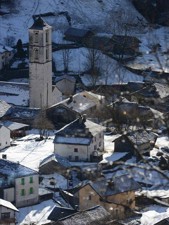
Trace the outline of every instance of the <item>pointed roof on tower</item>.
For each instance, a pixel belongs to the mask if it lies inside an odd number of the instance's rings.
[[[37,19],[34,19],[34,23],[33,24],[29,29],[43,30],[45,26],[46,27],[50,27],[49,26],[41,17],[40,15]]]

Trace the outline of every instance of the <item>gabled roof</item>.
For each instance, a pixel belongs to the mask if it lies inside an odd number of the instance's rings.
[[[35,20],[33,24],[29,29],[42,30],[45,28],[43,27],[50,27],[40,16],[36,19]]]
[[[15,211],[18,211],[18,209],[10,202],[3,199],[0,199],[0,206],[7,207],[5,208],[11,209]]]
[[[104,127],[92,122],[88,120],[86,120],[81,117],[82,118],[79,118],[67,125],[58,131],[55,135],[54,143],[72,144],[89,145],[92,139],[92,137],[104,130]]]

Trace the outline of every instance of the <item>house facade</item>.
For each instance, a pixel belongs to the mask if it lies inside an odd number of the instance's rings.
[[[6,127],[2,125],[0,125],[0,150],[4,149],[6,147],[10,146],[10,130]]]
[[[0,199],[0,224],[3,225],[15,225],[16,223],[16,221],[15,214],[18,210],[13,204],[8,201],[4,200],[5,199]]]
[[[14,54],[14,52],[12,48],[7,46],[4,46],[0,45],[0,70],[2,70],[5,66],[9,64],[10,60],[13,58]]]
[[[56,133],[54,141],[54,152],[66,158],[70,161],[95,161],[102,159],[102,156],[104,148],[104,137],[103,130],[104,132],[104,127],[85,119],[81,117],[71,123],[62,128],[61,130]]]
[[[1,183],[0,184],[0,188],[2,191],[1,195],[5,200],[13,202],[16,206],[17,207],[22,207],[32,205],[38,203],[39,199],[39,193],[38,195],[39,185],[39,176],[37,172],[31,169],[21,165],[19,163],[15,163],[7,160],[1,159],[0,160],[0,172],[1,176],[0,179]]]
[[[127,175],[123,175],[123,176],[113,178],[112,180],[100,179],[102,180],[91,182],[87,182],[78,186],[71,190],[70,191],[71,194],[73,194],[76,200],[76,204],[79,206],[79,210],[85,210],[89,208],[94,206],[99,205],[103,206],[108,212],[110,212],[114,219],[122,219],[132,214],[132,212],[135,208],[135,191],[140,188],[139,184],[132,179],[128,176]]]

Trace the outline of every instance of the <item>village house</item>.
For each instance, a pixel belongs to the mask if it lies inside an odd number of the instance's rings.
[[[14,54],[14,49],[8,46],[6,46],[0,45],[0,70],[2,70],[5,66],[9,65],[10,60],[13,58]]]
[[[86,40],[91,38],[94,34],[91,30],[86,29],[82,29],[70,27],[64,34],[65,35],[64,38],[66,40],[75,42],[80,43],[82,43],[86,41]]]
[[[52,121],[56,128],[60,128],[59,129],[75,120],[75,119],[79,118],[80,114],[80,113],[77,112],[63,104],[59,103],[57,104],[52,106],[47,109],[46,113],[48,118]]]
[[[126,99],[121,97],[121,98],[117,100],[111,104],[112,112],[112,116],[114,120],[117,124],[129,124],[150,125],[153,123],[154,114],[153,113],[150,109],[149,107],[140,105],[136,102],[131,102]]]
[[[92,112],[94,112],[101,107],[102,103],[103,105],[105,101],[105,97],[100,95],[95,94],[91,92],[90,92],[85,91],[78,93],[58,103],[59,104],[61,104],[81,114],[87,114],[91,115]],[[55,107],[55,105],[52,106]]]
[[[135,191],[140,189],[140,185],[127,175],[116,177],[111,180],[107,180],[103,178],[97,181],[92,182],[90,181],[85,181],[80,184],[72,189],[67,190],[69,193],[64,192],[65,201],[67,199],[72,207],[78,206],[78,210],[85,210],[94,206],[99,205],[105,208],[112,215],[113,219],[122,219],[129,216],[135,208]]]
[[[55,134],[54,145],[54,152],[66,158],[70,161],[99,161],[102,159],[102,155],[104,150],[104,127],[85,119],[84,117],[81,117],[67,125],[61,129]]]
[[[0,197],[15,204],[16,207],[22,207],[32,205],[38,203],[39,199],[38,188],[39,190],[39,176],[37,172],[33,170],[18,163],[15,163],[7,160],[1,159],[0,160],[0,193],[1,193]]]
[[[18,212],[18,209],[10,202],[0,198],[0,224],[3,225],[15,225],[16,223],[15,213]]]
[[[6,127],[4,125],[0,124],[0,150],[1,150],[9,146],[10,146],[10,130]]]
[[[114,141],[114,152],[129,152],[132,157],[133,153],[139,159],[142,154],[149,154],[150,150],[152,150],[155,144],[156,138],[157,140],[158,135],[152,132],[149,132],[145,130],[135,130],[137,131],[133,131],[126,133],[128,134],[123,134],[117,137]]]
[[[14,122],[10,121],[4,121],[2,122],[4,126],[8,128],[10,131],[10,137],[13,138],[26,136],[26,130],[30,129],[29,128],[29,125],[21,123]]]
[[[67,172],[68,169],[70,169],[71,165],[69,161],[63,157],[57,154],[52,154],[50,155],[41,161],[39,165],[39,173],[42,174],[49,174],[58,173],[63,175],[64,176]]]
[[[65,75],[63,76],[59,76],[55,78],[54,83],[55,81],[55,86],[61,91],[63,99],[64,98],[65,98],[73,95],[75,91],[75,88],[76,80],[73,76]]]

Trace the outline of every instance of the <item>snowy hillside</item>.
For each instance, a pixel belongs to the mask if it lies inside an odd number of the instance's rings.
[[[121,21],[126,21],[127,18],[134,23],[138,22],[137,16],[141,18],[141,16],[135,9],[132,5],[129,0],[108,0],[104,1],[90,0],[44,0],[29,0],[31,1],[23,0],[14,1],[14,7],[7,9],[10,13],[0,17],[0,36],[1,42],[5,41],[4,39],[8,36],[14,37],[16,42],[20,37],[24,42],[28,42],[28,35],[27,30],[33,22],[32,15],[41,14],[51,12],[56,15],[51,17],[45,17],[48,23],[53,26],[53,34],[54,40],[52,41],[57,41],[56,38],[60,38],[65,30],[69,27],[70,22],[72,26],[95,29],[97,31],[102,32],[113,33],[115,28],[115,22],[117,18]],[[65,15],[63,15],[63,12],[67,12],[67,14],[70,20],[69,22]],[[4,7],[2,6],[2,12]]]

